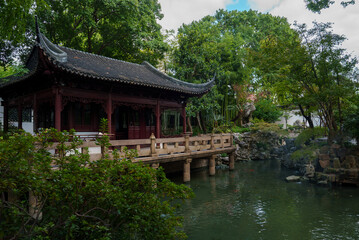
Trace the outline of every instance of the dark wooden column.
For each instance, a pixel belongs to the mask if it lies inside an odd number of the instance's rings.
[[[68,123],[69,123],[68,125],[70,130],[73,129],[74,129],[74,119],[73,114],[74,116],[73,104],[71,101],[68,106]]]
[[[155,116],[156,114],[156,138],[160,138],[161,128],[160,115],[161,117],[160,108],[160,104],[158,100],[157,102]]]
[[[186,126],[187,128],[186,123],[186,104],[185,102],[182,106],[182,111],[183,125],[183,133],[186,133],[187,131]]]
[[[62,96],[58,87],[57,89],[56,87],[55,92],[55,128],[59,131],[61,131],[61,120],[62,102]]]
[[[3,116],[3,129],[6,134],[8,131],[8,125],[9,127],[8,122],[9,118],[8,111],[9,110],[8,103],[6,101],[2,101],[2,106],[4,107],[3,111],[4,109]]]
[[[112,94],[110,93],[109,92],[107,102],[106,109],[108,124],[108,133],[111,134],[112,134]]]
[[[23,129],[22,122],[22,106],[20,103],[17,108],[18,124],[18,129]]]
[[[33,97],[33,107],[32,105],[33,111],[33,132],[36,133],[37,131],[37,125],[38,117],[37,119],[38,106],[36,92]]]

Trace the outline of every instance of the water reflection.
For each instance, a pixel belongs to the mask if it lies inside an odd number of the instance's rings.
[[[184,218],[184,228],[190,239],[296,239],[359,239],[359,190],[355,188],[335,188],[331,189],[307,184],[285,183],[284,178],[292,173],[285,169],[281,169],[279,161],[266,161],[262,162],[236,163],[236,171],[216,170],[216,176],[210,177],[206,171],[192,173],[190,185],[197,197],[186,202],[180,213]]]

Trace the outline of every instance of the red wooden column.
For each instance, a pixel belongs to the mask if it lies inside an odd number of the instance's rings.
[[[22,123],[22,106],[20,103],[17,108],[18,124],[18,129],[22,129],[23,128]]]
[[[61,131],[61,120],[62,102],[62,96],[58,87],[57,89],[56,87],[55,92],[55,128],[59,131]]]
[[[36,133],[37,131],[37,116],[38,108],[37,101],[36,92],[33,97],[33,132]]]
[[[8,110],[9,110],[8,105],[6,101],[2,101],[2,106],[4,107],[3,111],[4,109],[3,116],[3,129],[6,134],[8,131],[8,117],[9,119]]]
[[[108,95],[107,106],[106,104],[106,109],[108,124],[108,133],[111,134],[112,134],[112,95],[110,92]]]
[[[156,118],[156,138],[160,138],[161,128],[160,117],[161,113],[160,112],[160,105],[159,101],[157,101],[156,110],[156,114],[155,112]]]
[[[68,109],[69,112],[68,117],[69,129],[74,129],[74,116],[73,103],[70,103]]]
[[[186,125],[186,104],[185,102],[182,106],[182,110],[183,124],[183,133],[186,133],[187,132]]]

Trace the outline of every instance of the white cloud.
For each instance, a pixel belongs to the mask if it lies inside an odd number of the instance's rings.
[[[349,52],[359,57],[359,3],[343,8],[338,1],[328,9],[323,10],[321,14],[315,14],[306,9],[304,2],[304,0],[247,0],[252,9],[264,12],[269,12],[274,15],[286,17],[291,24],[296,20],[299,23],[305,23],[311,26],[312,21],[325,22],[334,22],[333,29],[334,33],[345,35],[348,39],[343,45]],[[188,24],[195,20],[198,20],[207,15],[213,15],[215,11],[221,8],[227,8],[225,6],[239,1],[237,0],[159,0],[164,17],[159,23],[163,26],[164,29],[173,29],[177,30],[183,23]]]
[[[270,13],[274,15],[286,17],[290,23],[294,23],[295,20],[299,23],[306,23],[310,28],[313,21],[322,22],[333,22],[333,32],[337,34],[341,34],[345,35],[349,39],[344,42],[343,47],[347,49],[351,53],[356,56],[359,56],[359,10],[359,4],[353,5],[348,6],[347,8],[343,8],[338,1],[328,9],[322,10],[322,13],[320,14],[313,13],[306,9],[304,2],[304,0],[282,0],[281,3],[270,10]]]
[[[252,9],[255,9],[264,12],[270,11],[272,9],[276,6],[278,6],[284,0],[248,0],[248,2]]]
[[[225,9],[226,5],[232,2],[232,0],[158,0],[162,8],[162,13],[164,14],[164,18],[159,22],[164,29],[173,29],[177,30],[183,23],[188,24],[195,20],[198,20],[205,16],[214,14],[216,10],[221,8]]]

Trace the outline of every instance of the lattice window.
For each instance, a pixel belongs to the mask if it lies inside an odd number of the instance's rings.
[[[22,110],[22,122],[31,122],[32,120],[32,109],[30,108],[25,108],[23,109]],[[18,122],[18,113],[17,108],[9,108],[8,115],[9,113],[9,122]]]
[[[22,121],[25,122],[32,122],[32,109],[30,108],[24,108],[22,114]]]
[[[17,108],[9,108],[8,112],[8,116],[9,122],[18,122],[18,115]]]

